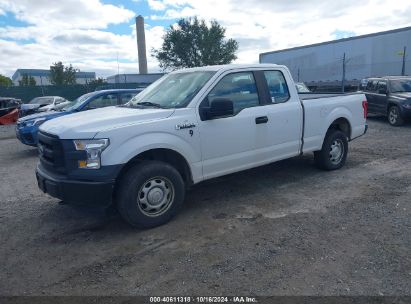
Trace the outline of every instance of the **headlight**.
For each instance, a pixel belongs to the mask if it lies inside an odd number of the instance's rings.
[[[26,126],[29,127],[34,126],[38,126],[45,122],[46,120],[46,118],[37,118],[39,119],[35,119],[31,121],[26,122]]]
[[[109,139],[97,139],[93,140],[74,140],[74,144],[77,151],[86,151],[87,159],[78,161],[79,168],[88,169],[99,169],[101,166],[101,154],[104,150],[109,144]]]

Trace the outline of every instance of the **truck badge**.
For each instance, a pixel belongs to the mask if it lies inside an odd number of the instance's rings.
[[[181,124],[178,124],[175,126],[176,130],[186,129],[193,128],[197,125],[193,124],[195,123],[185,122]]]

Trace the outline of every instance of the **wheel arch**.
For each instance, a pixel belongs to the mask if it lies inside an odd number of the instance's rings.
[[[333,129],[339,130],[343,132],[347,137],[349,141],[351,138],[352,132],[352,128],[350,123],[348,119],[344,117],[340,117],[336,119],[329,125],[329,126],[326,133],[330,130]]]
[[[386,113],[387,115],[389,114],[389,110],[392,106],[396,106],[400,108],[399,104],[396,102],[392,100],[388,100],[386,109]]]
[[[121,180],[121,177],[131,168],[135,165],[144,161],[161,161],[166,163],[172,166],[179,172],[183,179],[187,187],[193,184],[193,178],[192,174],[191,169],[188,162],[183,155],[176,151],[172,149],[168,148],[153,148],[139,153],[122,166],[117,178],[116,183]]]

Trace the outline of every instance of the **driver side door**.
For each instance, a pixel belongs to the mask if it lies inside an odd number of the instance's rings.
[[[206,179],[227,174],[249,168],[260,161],[256,156],[256,142],[261,125],[256,123],[256,119],[264,114],[262,109],[256,83],[253,72],[250,71],[246,72],[234,72],[224,75],[200,104],[199,111],[201,114],[202,109],[209,107],[211,102],[217,98],[223,98],[230,99],[233,103],[234,113],[232,116],[207,119],[200,114],[199,127],[201,139],[201,146],[203,166],[203,177]]]

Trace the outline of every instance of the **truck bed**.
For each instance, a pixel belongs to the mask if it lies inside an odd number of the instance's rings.
[[[314,93],[300,93],[298,94],[301,100],[315,99],[319,99],[327,97],[339,97],[349,95],[354,95],[363,93],[361,92],[340,93],[316,93],[312,92]]]
[[[335,119],[345,119],[349,125],[350,140],[364,134],[364,113],[362,101],[366,100],[365,95],[359,92],[344,94],[313,94],[309,93],[303,94],[299,94],[304,111],[303,152],[316,151],[320,149],[328,126],[332,124]]]

